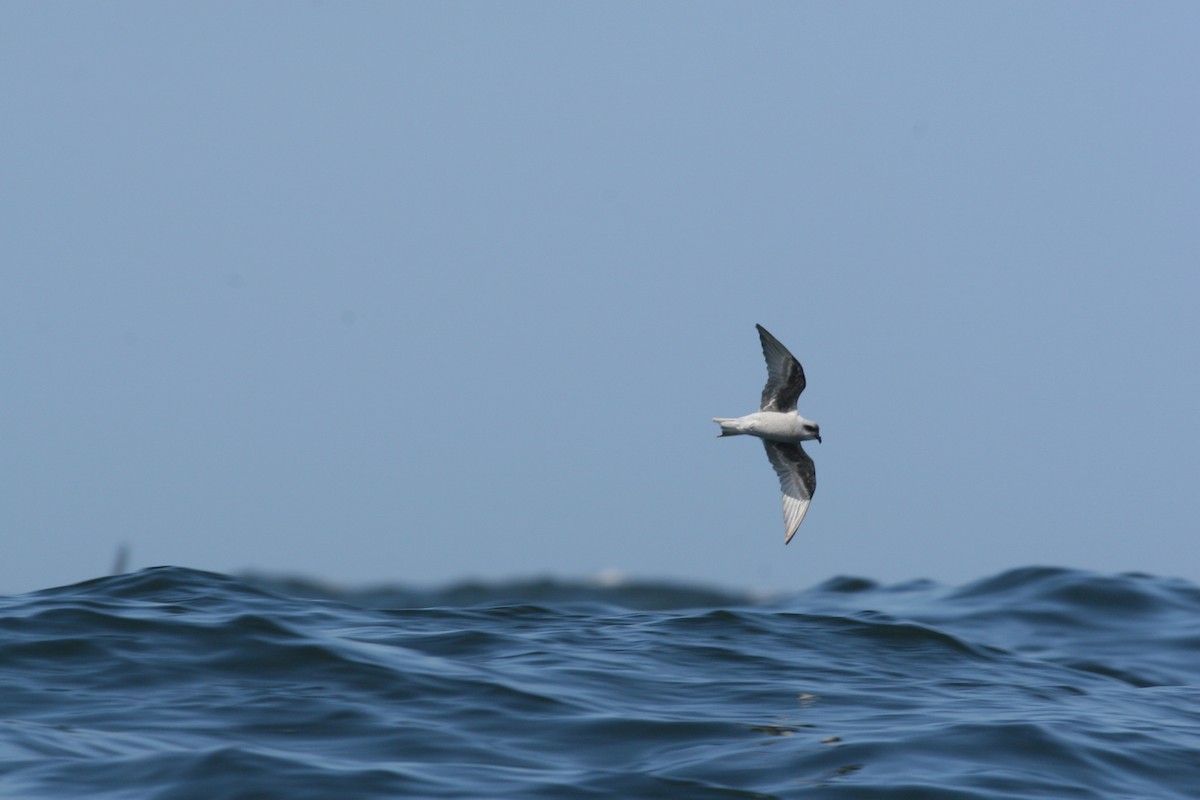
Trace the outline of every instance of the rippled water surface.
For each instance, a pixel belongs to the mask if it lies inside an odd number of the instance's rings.
[[[644,584],[605,588],[548,582],[424,592],[385,589],[342,593],[310,584],[161,568],[0,600],[0,798],[223,798],[1187,798],[1200,795],[1200,588],[1185,582],[1138,575],[1107,576],[1060,569],[1023,568],[958,588],[918,582],[890,587],[844,578],[771,602],[686,587]]]

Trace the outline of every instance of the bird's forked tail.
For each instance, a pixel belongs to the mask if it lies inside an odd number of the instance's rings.
[[[721,429],[720,437],[729,436],[742,435],[743,433],[737,426],[738,420],[734,418],[713,418],[712,421],[719,424]]]

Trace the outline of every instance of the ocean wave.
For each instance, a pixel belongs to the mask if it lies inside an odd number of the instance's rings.
[[[1200,692],[1197,688],[1200,589],[1179,580],[1045,568],[1019,569],[956,588],[919,580],[887,587],[853,576],[834,579],[794,596],[767,598],[675,584],[539,580],[428,591],[397,587],[345,591],[294,579],[242,578],[177,568],[158,568],[0,600],[0,796],[128,798],[622,797],[1193,798],[1200,780]]]

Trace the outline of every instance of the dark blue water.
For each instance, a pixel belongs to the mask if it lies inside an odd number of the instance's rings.
[[[649,584],[609,588],[542,582],[421,592],[385,589],[343,594],[311,584],[160,568],[0,600],[0,797],[9,798],[481,798],[1200,798],[1200,587],[1174,579],[1030,568],[954,588],[922,582],[893,586],[840,578],[797,595],[762,603],[734,594]]]

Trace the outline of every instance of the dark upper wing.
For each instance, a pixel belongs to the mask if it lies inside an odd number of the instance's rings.
[[[798,397],[807,385],[802,366],[776,338],[760,325],[756,325],[767,364],[768,378],[761,397],[760,410],[785,412],[795,409]]]

